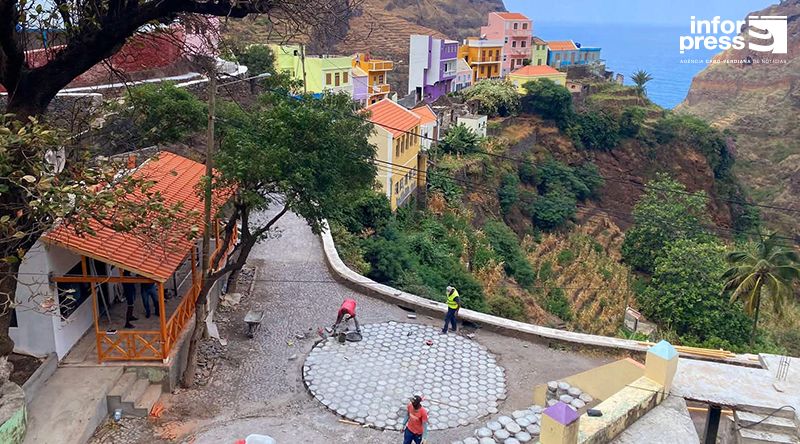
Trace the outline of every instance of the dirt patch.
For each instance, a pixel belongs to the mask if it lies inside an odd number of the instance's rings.
[[[13,366],[13,371],[10,376],[10,380],[18,385],[22,386],[41,365],[44,360],[33,357],[14,353],[9,356],[9,361]]]

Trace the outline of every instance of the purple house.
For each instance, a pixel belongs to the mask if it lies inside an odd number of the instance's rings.
[[[409,78],[408,93],[416,95],[421,101],[432,102],[451,91],[451,84],[456,75],[457,70],[458,42],[450,40],[437,39],[427,35],[410,35]]]

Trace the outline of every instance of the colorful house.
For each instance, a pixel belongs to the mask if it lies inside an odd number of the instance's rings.
[[[388,60],[372,59],[369,54],[361,53],[356,53],[351,60],[351,68],[354,69],[358,68],[366,74],[367,82],[367,104],[373,104],[386,98],[391,91],[388,82],[388,73],[393,70],[394,66],[393,62]]]
[[[530,59],[531,54],[532,22],[524,14],[505,12],[491,12],[488,17],[488,26],[481,26],[481,36],[490,39],[498,39],[503,41],[503,58],[501,75],[503,77],[515,69],[524,65],[524,61]]]
[[[299,45],[269,45],[275,56],[275,65],[277,69],[288,73],[296,80],[304,83],[305,89],[307,93],[338,92],[344,92],[353,96],[353,82],[351,74],[351,57],[327,56],[311,56],[303,54],[303,48]]]
[[[487,79],[500,78],[502,74],[502,57],[504,44],[503,40],[494,40],[470,37],[464,40],[463,44],[459,49],[459,58],[463,58],[472,70],[472,82],[475,83],[481,80]]]
[[[456,92],[466,88],[472,85],[473,71],[469,64],[462,58],[457,58],[457,68],[456,75],[451,84],[451,92]]]
[[[439,140],[439,126],[438,117],[428,103],[424,103],[411,110],[420,117],[420,139],[421,150],[428,151],[431,147],[434,140]]]
[[[421,100],[431,102],[451,91],[453,80],[457,74],[458,41],[438,39],[428,35],[410,35],[408,94],[416,94]]]
[[[547,42],[542,39],[538,37],[534,36],[531,42],[531,65],[540,66],[547,65],[548,59],[548,51]]]
[[[524,94],[526,91],[523,85],[528,82],[540,79],[548,79],[562,86],[566,85],[567,74],[549,66],[545,65],[539,66],[530,65],[519,68],[508,75],[507,79],[513,83],[517,88],[519,92]]]
[[[384,99],[370,105],[366,108],[370,113],[370,119],[375,125],[375,130],[369,140],[376,148],[377,186],[389,199],[393,211],[407,202],[414,191],[425,184],[425,156],[420,156],[420,128],[422,119],[419,115],[388,99]]]
[[[552,41],[547,44],[549,53],[547,64],[557,69],[564,68],[571,66],[587,65],[600,62],[600,56],[601,48],[597,47],[583,47],[578,43],[576,43],[570,40],[564,41]]]

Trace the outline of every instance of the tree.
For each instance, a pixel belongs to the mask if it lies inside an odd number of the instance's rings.
[[[701,345],[706,342],[719,344],[720,339],[726,347],[746,344],[747,338],[747,326],[749,322],[740,305],[730,304],[722,294],[723,282],[722,277],[725,270],[724,255],[725,247],[715,240],[678,239],[665,245],[663,253],[656,259],[652,281],[637,299],[646,316],[673,330],[689,342]]]
[[[124,2],[117,0],[35,2],[16,0],[1,0],[0,5],[0,83],[10,92],[6,110],[21,117],[42,114],[56,93],[78,76],[118,52],[127,40],[146,26],[158,23],[168,24],[180,16],[182,20],[192,20],[191,27],[202,26],[203,20],[197,20],[201,16],[211,16],[241,18],[251,14],[269,14],[271,18],[304,25],[310,29],[327,28],[341,21],[347,21],[356,9],[356,0],[310,0],[299,2],[288,0],[276,1],[258,0],[254,1],[212,2],[188,0]],[[38,30],[58,29],[59,46],[48,49],[46,63],[31,67],[24,51],[32,45]]]
[[[554,229],[565,223],[574,216],[576,209],[576,196],[561,184],[557,184],[551,188],[542,196],[533,203],[533,222],[539,227],[548,230]]]
[[[613,117],[607,113],[600,111],[588,111],[577,114],[572,125],[568,128],[568,132],[577,143],[588,149],[611,151],[619,142],[619,136],[620,130],[619,125]]]
[[[517,175],[509,173],[504,175],[497,193],[500,206],[503,214],[507,215],[519,199],[519,193],[518,188],[520,183]]]
[[[523,112],[531,114],[540,114],[544,118],[554,120],[559,127],[564,128],[570,118],[573,114],[572,99],[571,93],[564,87],[546,79],[540,79],[535,81],[527,82],[522,85],[526,92],[521,99],[521,108]]]
[[[622,247],[623,259],[636,270],[651,274],[655,269],[656,260],[664,253],[667,244],[680,239],[701,240],[710,236],[706,228],[710,222],[706,213],[707,197],[704,192],[687,193],[685,186],[664,174],[659,174],[656,178],[648,183],[644,194],[636,204],[633,211],[634,226],[627,231]]]
[[[475,152],[480,148],[481,138],[470,129],[463,124],[458,124],[449,128],[445,136],[438,146],[442,152],[450,154],[467,154]]]
[[[274,67],[275,57],[271,49],[265,45],[251,45],[244,48],[234,48],[234,54],[238,63],[248,67],[248,76],[257,75],[265,73],[270,73],[274,72]]]
[[[296,98],[281,92],[270,92],[262,96],[258,106],[249,111],[232,104],[222,104],[219,130],[220,147],[215,157],[215,164],[221,175],[214,186],[236,188],[232,207],[222,245],[223,250],[230,244],[236,221],[240,221],[240,241],[235,246],[227,265],[213,264],[211,273],[202,286],[196,308],[196,324],[189,348],[189,361],[183,376],[184,385],[192,385],[196,363],[197,340],[202,336],[206,297],[215,282],[229,273],[241,270],[256,242],[268,239],[276,222],[289,211],[296,213],[317,233],[324,229],[323,220],[338,213],[340,207],[357,199],[373,186],[376,171],[372,160],[375,154],[374,147],[367,142],[373,126],[361,118],[351,99],[345,94],[327,94],[318,100],[310,95],[302,95]],[[255,217],[257,213],[266,213],[267,217]]]
[[[206,120],[206,107],[199,99],[183,88],[179,88],[169,83],[141,85],[130,89],[128,95],[123,116],[133,121],[140,134],[140,143],[147,145],[153,145],[161,143],[171,143],[183,141],[190,135],[204,128]]]
[[[514,85],[510,82],[506,80],[482,80],[461,92],[466,101],[476,101],[478,104],[478,112],[492,117],[499,116],[507,116],[516,113],[519,107],[519,95]]]
[[[638,136],[640,130],[646,118],[647,114],[646,110],[644,108],[636,106],[630,106],[625,108],[620,118],[619,126],[620,128],[619,132],[621,136],[628,137],[634,137]]]
[[[800,255],[792,248],[781,244],[774,233],[761,239],[755,245],[751,244],[745,249],[731,252],[726,255],[726,259],[731,267],[721,276],[724,281],[724,291],[730,292],[730,303],[740,301],[744,303],[745,312],[753,318],[750,340],[751,347],[755,339],[762,298],[768,298],[772,300],[772,306],[776,315],[782,316],[783,309],[793,294],[793,284],[795,280],[800,280]]]
[[[631,75],[631,79],[635,86],[637,94],[641,97],[645,97],[647,95],[646,88],[646,84],[654,78],[646,71],[640,69],[635,72]]]

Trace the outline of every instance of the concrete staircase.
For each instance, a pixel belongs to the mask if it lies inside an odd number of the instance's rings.
[[[142,417],[147,417],[151,410],[158,400],[162,393],[162,388],[161,384],[153,384],[148,379],[140,377],[135,371],[126,371],[120,377],[107,395],[108,413],[113,416],[115,409],[122,409],[123,415]]]
[[[769,417],[768,416],[771,411],[761,411],[757,412],[743,411],[734,411],[735,421],[739,428],[736,436],[738,444],[765,444],[769,443],[780,444],[800,444],[800,429],[796,423],[795,414],[792,410],[782,410]]]

